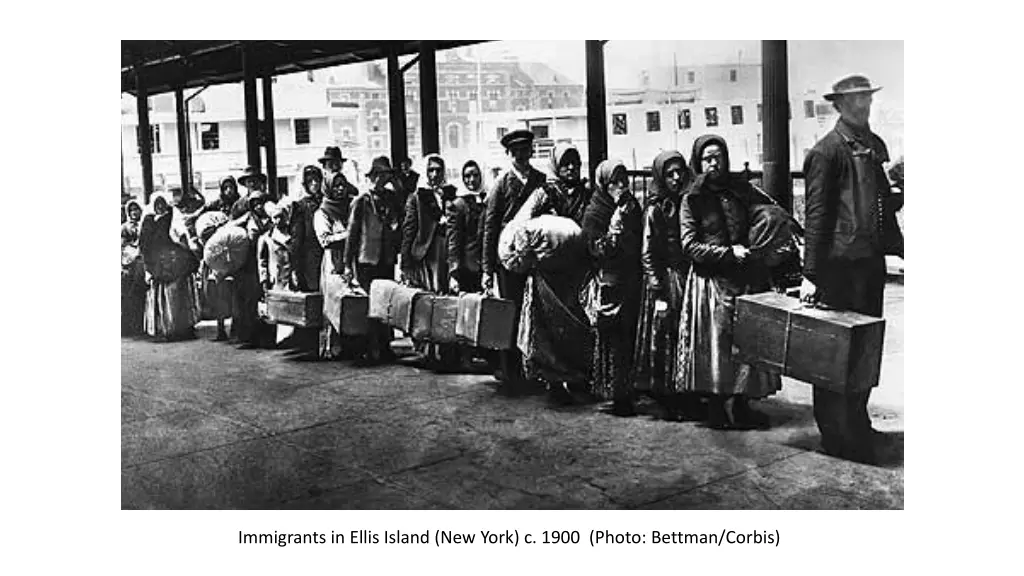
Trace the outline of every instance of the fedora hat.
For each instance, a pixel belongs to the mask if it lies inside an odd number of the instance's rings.
[[[382,172],[386,172],[390,173],[394,171],[387,156],[380,156],[373,159],[370,170],[365,176],[369,177]]]
[[[533,133],[531,131],[523,129],[519,129],[510,132],[501,138],[501,143],[504,148],[509,149],[514,146],[522,144],[532,144],[534,137]]]
[[[328,146],[319,161],[322,164],[329,160],[336,160],[342,163],[346,161],[342,154],[340,148],[336,146]]]
[[[831,92],[827,93],[823,96],[825,100],[832,101],[839,97],[847,94],[862,93],[874,93],[882,88],[879,86],[873,86],[867,77],[860,75],[851,75],[839,80],[833,84]]]
[[[264,174],[258,171],[252,166],[247,166],[244,170],[242,175],[237,180],[238,183],[244,186],[249,179],[255,178],[265,183],[267,178]]]

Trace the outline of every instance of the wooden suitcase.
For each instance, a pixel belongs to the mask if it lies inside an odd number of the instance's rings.
[[[507,299],[487,297],[481,294],[464,294],[459,297],[456,324],[456,335],[459,341],[474,346],[494,350],[509,350],[516,344],[514,331],[516,310],[515,303]]]
[[[456,330],[460,298],[456,296],[435,296],[432,309],[429,341],[440,344],[454,344],[458,342]]]
[[[271,290],[266,293],[267,315],[272,323],[307,328],[320,326],[322,322],[323,302],[323,295],[318,292],[294,292]]]
[[[369,302],[368,317],[384,322],[388,320],[391,303],[393,295],[396,289],[401,286],[393,280],[379,279],[371,281],[369,296],[370,300]]]
[[[430,341],[431,330],[431,326],[435,302],[439,297],[433,294],[427,293],[423,293],[415,296],[412,310],[412,314],[410,335],[413,339]]]
[[[734,330],[734,344],[742,361],[763,367],[821,388],[840,393],[864,392],[878,385],[881,363],[885,323],[883,319],[846,311],[826,310],[803,306],[798,299],[772,292],[738,297]]]
[[[408,334],[412,332],[413,308],[414,302],[419,295],[428,294],[424,291],[406,286],[398,285],[392,292],[387,314],[386,323],[393,328],[396,328]]]
[[[323,300],[323,308],[326,319],[340,334],[350,336],[359,336],[368,334],[369,322],[367,315],[369,307],[369,297],[363,292],[352,292],[338,274],[329,274],[324,281],[328,291]]]

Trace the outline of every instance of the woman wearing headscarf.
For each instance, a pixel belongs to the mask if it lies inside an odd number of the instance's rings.
[[[581,225],[591,197],[591,192],[587,182],[579,177],[582,165],[580,153],[574,145],[562,142],[556,145],[551,151],[550,166],[551,176],[542,189],[545,197],[543,202],[539,203],[541,213],[550,213],[569,218]]]
[[[448,204],[455,200],[456,188],[446,183],[444,161],[438,154],[431,154],[426,157],[427,186],[420,188],[409,197],[405,210],[401,251],[402,280],[410,285],[440,295],[449,294],[449,282],[447,248]],[[427,364],[436,367],[448,367],[454,362],[458,351],[458,346],[417,343],[417,348],[424,353]]]
[[[590,371],[592,335],[591,328],[579,299],[579,291],[589,272],[588,262],[581,260],[576,267],[569,262],[558,270],[531,270],[528,274],[520,319],[520,347],[523,354],[523,371],[527,379],[540,381],[545,385],[553,401],[560,404],[574,403],[571,391],[584,392]],[[550,168],[552,176],[527,199],[522,210],[529,210],[528,214],[519,214],[516,218],[533,218],[543,215],[552,215],[570,219],[580,226],[591,198],[589,187],[580,178],[581,159],[578,151],[572,144],[560,143],[552,150]]]
[[[450,279],[449,288],[452,293],[467,292],[478,292],[482,290],[481,246],[482,219],[484,207],[482,196],[482,173],[477,162],[470,160],[463,165],[462,176],[464,187],[458,190],[456,199],[448,205],[447,253]]]
[[[395,191],[392,181],[393,171],[388,157],[381,156],[373,160],[370,171],[366,175],[371,183],[371,189],[358,195],[352,204],[348,228],[349,235],[346,243],[344,279],[350,286],[368,292],[374,279],[393,280],[395,271],[395,263],[398,252],[398,224],[391,196]],[[362,363],[374,364],[394,359],[390,344],[393,333],[390,326],[371,318]]]
[[[748,399],[765,397],[781,389],[780,377],[738,362],[733,357],[733,319],[736,297],[745,293],[760,270],[756,257],[749,249],[749,222],[752,208],[769,201],[745,180],[730,175],[727,143],[719,136],[707,134],[694,143],[690,166],[697,175],[694,183],[683,198],[680,222],[682,251],[692,264],[687,280],[679,328],[677,390],[710,395],[709,425],[716,428],[745,428],[767,425],[767,417],[749,408]]]
[[[697,406],[692,395],[683,395],[676,389],[678,325],[683,298],[683,288],[689,266],[683,255],[680,239],[680,203],[683,192],[693,177],[682,154],[674,149],[659,154],[653,161],[651,185],[648,189],[643,217],[643,230],[641,260],[644,276],[640,308],[640,319],[634,354],[638,390],[645,390],[662,403],[671,419],[695,419]]]
[[[640,263],[642,226],[640,205],[630,190],[625,165],[618,159],[601,162],[596,171],[596,189],[584,216],[582,229],[593,263],[593,275],[587,287],[587,313],[594,327],[595,339],[591,372],[591,392],[599,398],[612,401],[611,412],[619,417],[635,415],[634,392],[632,382],[632,350],[636,329],[642,274]]]
[[[259,238],[271,229],[272,223],[265,211],[264,205],[268,199],[264,192],[252,189],[246,199],[247,211],[233,221],[235,225],[242,227],[246,232],[250,242],[250,251],[245,263],[239,270],[234,273],[232,336],[240,342],[239,349],[251,349],[259,347],[270,330],[259,318],[259,302],[264,296],[259,276],[258,255]]]
[[[194,338],[194,326],[199,320],[196,289],[192,276],[198,268],[198,262],[189,247],[188,236],[181,219],[175,218],[172,207],[165,194],[155,193],[150,205],[150,212],[142,222],[140,230],[140,246],[149,286],[147,291],[144,324],[148,335],[168,341]]]
[[[136,335],[143,333],[143,322],[147,287],[143,262],[139,249],[140,225],[143,211],[140,203],[130,199],[125,206],[126,220],[121,227],[122,270],[121,279],[122,335]]]
[[[226,327],[226,318],[230,316],[232,298],[233,278],[221,276],[213,272],[205,262],[201,260],[199,273],[200,283],[201,308],[204,318],[214,317],[217,322],[217,333],[214,341],[225,341],[229,339]],[[237,181],[231,175],[221,179],[219,183],[219,196],[206,204],[202,211],[204,213],[214,212],[222,214],[229,219],[233,207],[239,198]],[[200,256],[208,240],[221,225],[197,231]]]
[[[348,234],[349,201],[347,187],[341,186],[325,187],[325,195],[318,210],[314,214],[313,225],[319,243],[323,250],[321,262],[319,290],[325,296],[328,292],[327,279],[330,274],[341,275],[344,271],[344,251]],[[329,321],[324,321],[320,333],[320,357],[325,360],[336,359],[351,350],[351,346],[343,346],[343,338]]]

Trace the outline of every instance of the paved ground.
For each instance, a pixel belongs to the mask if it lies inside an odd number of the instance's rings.
[[[324,508],[405,509],[444,508],[703,508],[749,509],[800,508],[902,508],[904,500],[903,441],[903,285],[891,283],[887,290],[887,331],[881,384],[872,398],[871,412],[875,427],[885,433],[878,446],[882,461],[878,467],[851,463],[820,454],[808,386],[787,380],[782,393],[760,405],[774,420],[771,431],[715,432],[690,423],[672,423],[647,415],[621,420],[589,408],[553,409],[542,396],[511,398],[498,394],[491,377],[479,375],[437,375],[406,365],[358,369],[346,363],[303,362],[280,351],[239,351],[228,345],[210,342],[212,331],[204,326],[197,341],[168,344],[122,339],[122,508]]]

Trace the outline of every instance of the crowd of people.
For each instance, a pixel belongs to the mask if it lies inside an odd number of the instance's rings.
[[[697,138],[688,156],[671,149],[653,158],[651,181],[642,195],[634,192],[622,160],[601,161],[591,182],[581,176],[581,154],[573,145],[561,143],[552,150],[548,175],[532,166],[533,133],[518,129],[501,138],[511,164],[486,190],[479,164],[470,160],[462,167],[460,187],[446,182],[446,161],[436,153],[425,157],[423,181],[404,158],[395,169],[387,157],[375,158],[366,176],[370,185],[360,192],[341,172],[345,159],[337,147],[328,147],[318,164],[303,169],[301,197],[277,200],[266,195],[266,177],[253,170],[221,182],[219,197],[206,203],[195,190],[174,190],[171,199],[156,193],[145,209],[135,201],[126,203],[122,233],[122,306],[125,331],[170,340],[192,337],[201,312],[217,319],[217,339],[237,342],[243,349],[274,345],[273,328],[259,316],[259,303],[268,289],[323,293],[326,315],[321,329],[296,330],[292,341],[324,359],[347,358],[364,365],[393,361],[391,328],[372,321],[369,337],[345,337],[336,322],[339,294],[353,290],[367,291],[375,279],[392,279],[440,295],[481,292],[516,303],[516,344],[509,350],[489,354],[460,345],[414,342],[426,368],[456,372],[486,361],[504,386],[513,392],[542,383],[557,402],[605,401],[609,412],[625,417],[635,413],[639,393],[657,399],[671,419],[704,421],[716,428],[761,428],[769,421],[749,403],[780,390],[780,376],[738,361],[731,341],[737,296],[800,285],[803,298],[879,316],[886,244],[888,180],[876,173],[888,159],[882,141],[869,131],[865,110],[875,89],[860,76],[838,82],[829,97],[841,115],[835,130],[808,155],[806,233],[790,214],[747,180],[731,171],[728,143],[715,134]],[[568,219],[579,226],[584,255],[560,266],[513,271],[504,266],[498,254],[499,237],[511,222],[547,215]],[[219,227],[230,223],[245,231],[253,248],[243,267],[226,277],[202,264],[203,247]],[[835,407],[863,425],[867,395]],[[858,213],[845,212],[850,188],[869,201],[857,200]],[[842,453],[841,434],[837,431],[830,448]],[[807,241],[802,269],[800,243]]]

